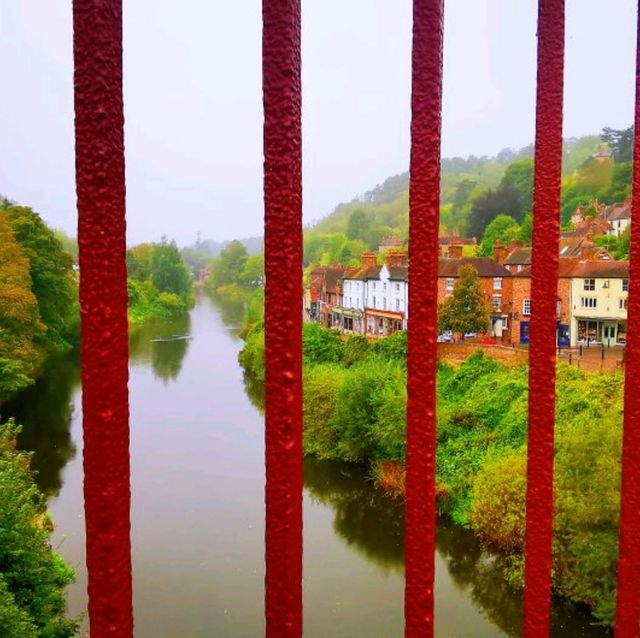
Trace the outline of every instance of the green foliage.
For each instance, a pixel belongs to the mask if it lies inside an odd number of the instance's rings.
[[[503,245],[507,245],[511,240],[519,238],[521,229],[517,222],[511,217],[504,214],[500,214],[490,222],[485,231],[480,247],[480,255],[485,256],[491,256],[493,253],[494,245],[497,240],[501,241]]]
[[[261,323],[257,323],[249,330],[245,336],[245,343],[238,355],[238,361],[251,378],[263,383],[265,379],[265,356],[264,325]]]
[[[337,363],[343,361],[345,347],[338,331],[326,329],[315,323],[305,323],[303,327],[303,347],[305,363]]]
[[[18,206],[3,206],[1,209],[13,230],[16,238],[29,262],[32,290],[37,300],[40,317],[47,328],[40,340],[44,347],[50,352],[66,350],[79,342],[79,311],[76,280],[72,267],[72,257],[64,248],[53,232],[44,223],[38,214],[28,207]]]
[[[607,143],[617,163],[618,162],[631,162],[633,154],[633,147],[634,127],[631,126],[626,129],[619,130],[608,127],[603,128],[601,134],[601,139]]]
[[[244,264],[243,270],[239,277],[239,283],[246,287],[253,288],[262,286],[264,281],[264,253],[258,253],[260,254],[248,256]]]
[[[192,277],[175,243],[164,240],[159,244],[154,245],[151,255],[150,266],[150,279],[160,293],[168,293],[186,300],[192,293]]]
[[[439,308],[438,327],[440,333],[447,331],[462,334],[487,331],[489,323],[489,309],[481,288],[477,271],[472,265],[466,264],[460,269],[458,278],[455,283],[453,293]]]
[[[221,287],[227,285],[240,282],[248,256],[247,250],[243,243],[235,239],[227,245],[218,257],[214,258],[210,264],[210,269],[211,273],[208,281],[208,285],[212,290],[216,290]]]
[[[347,237],[352,240],[359,240],[363,242],[366,240],[368,233],[372,226],[373,221],[369,215],[362,209],[356,209],[350,216],[348,220],[346,232]]]
[[[521,222],[528,205],[524,200],[521,190],[511,182],[502,183],[497,189],[487,191],[473,200],[467,224],[467,233],[471,236],[482,237],[487,227],[498,215],[503,214],[509,215],[518,222]]]
[[[68,236],[63,230],[58,229],[53,231],[55,237],[59,241],[63,248],[72,258],[74,262],[78,261],[79,254],[78,243],[76,238]]]
[[[29,385],[43,361],[44,353],[38,345],[46,328],[41,322],[37,300],[32,291],[29,261],[17,241],[4,213],[0,209],[0,401]]]
[[[48,638],[65,638],[75,635],[78,629],[78,619],[65,619],[66,603],[64,589],[74,578],[74,572],[51,547],[49,540],[51,526],[46,515],[44,498],[35,485],[29,468],[30,460],[28,454],[16,451],[16,438],[19,431],[12,421],[0,427],[0,566],[0,635],[10,638],[24,638],[44,636]]]
[[[139,325],[150,319],[176,317],[186,312],[194,303],[192,278],[188,267],[175,243],[164,240],[159,244],[144,243],[127,250],[129,322],[135,325]]]
[[[521,200],[524,210],[532,210],[532,201],[534,178],[534,162],[533,158],[526,158],[515,161],[507,167],[501,182],[501,187],[510,184],[516,187],[519,191],[521,195]]]

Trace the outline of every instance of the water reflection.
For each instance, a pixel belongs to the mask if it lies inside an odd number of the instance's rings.
[[[34,385],[0,408],[3,420],[12,417],[23,427],[18,442],[19,448],[33,452],[32,467],[36,474],[36,483],[47,497],[57,496],[62,486],[62,472],[67,463],[76,455],[76,447],[72,439],[70,430],[73,411],[72,397],[80,382],[79,359],[76,352],[50,361],[42,375]]]
[[[130,331],[129,343],[130,351],[130,361],[132,365],[151,365],[154,375],[166,385],[177,379],[180,373],[184,359],[190,346],[190,339],[174,339],[179,336],[190,336],[191,322],[190,316],[186,314],[169,320],[157,321],[151,321]]]
[[[304,486],[314,499],[330,507],[335,511],[334,530],[349,546],[385,571],[403,571],[404,557],[404,507],[402,503],[383,494],[374,486],[363,468],[346,464],[306,458],[304,465]],[[521,636],[522,598],[520,592],[514,590],[505,582],[503,567],[498,558],[484,551],[471,531],[455,525],[446,519],[439,519],[437,527],[437,552],[439,561],[446,565],[447,579],[437,580],[436,599],[447,594],[448,581],[467,596],[486,618],[508,636]],[[594,619],[574,605],[564,601],[555,601],[553,605],[551,635],[559,637],[601,637],[610,635],[607,630],[594,624]]]

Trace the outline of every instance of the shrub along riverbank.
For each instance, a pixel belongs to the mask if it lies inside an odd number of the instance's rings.
[[[158,244],[146,243],[130,248],[127,252],[129,324],[139,325],[153,318],[167,319],[185,313],[194,306],[193,281],[189,269],[175,243],[164,240]]]
[[[438,370],[438,421],[437,486],[439,511],[457,523],[472,529],[487,548],[494,551],[506,579],[515,587],[522,587],[525,514],[527,403],[528,368],[524,364],[514,370],[478,352],[456,368],[440,363]],[[604,373],[588,374],[562,364],[558,365],[555,473],[554,561],[553,584],[556,593],[589,606],[599,619],[610,625],[614,616],[622,413],[623,374]],[[404,481],[406,387],[406,333],[371,343],[355,334],[343,342],[337,333],[309,323],[304,328],[304,452],[319,457],[368,464],[381,487],[401,494]],[[249,329],[239,359],[250,378],[264,379],[264,339],[261,322]]]
[[[50,546],[51,522],[47,515],[45,498],[36,487],[29,467],[30,461],[28,453],[16,451],[16,437],[19,429],[11,422],[0,427],[0,635],[6,638],[34,638],[38,637],[65,638],[76,635],[78,628],[78,619],[65,619],[66,602],[65,587],[74,580],[74,572]]]

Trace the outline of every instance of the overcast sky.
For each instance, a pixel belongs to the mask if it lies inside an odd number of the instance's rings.
[[[165,235],[183,244],[192,242],[199,230],[204,238],[229,239],[262,233],[262,142],[260,0],[125,0],[124,47],[128,237],[131,244]],[[411,0],[303,0],[303,67],[304,215],[307,223],[408,167],[409,131]],[[39,211],[50,224],[76,235],[73,142],[71,0],[0,0],[0,74],[4,87],[0,104],[0,192]],[[446,0],[443,147],[444,156],[491,155],[508,146],[518,148],[533,141],[534,123],[536,2],[532,0]],[[634,0],[567,0],[567,44],[565,101],[565,137],[598,132],[603,126],[626,127],[632,122],[634,77],[635,17]]]

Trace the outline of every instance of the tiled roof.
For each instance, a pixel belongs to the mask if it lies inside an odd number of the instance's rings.
[[[392,266],[388,267],[389,273],[389,280],[397,280],[406,281],[408,278],[408,266],[404,265],[400,266]]]
[[[377,278],[379,275],[382,266],[376,265],[377,266],[363,267],[359,268],[349,272],[345,273],[344,279],[355,280],[361,280],[373,278]]]
[[[631,207],[626,205],[620,206],[614,206],[610,212],[609,211],[608,220],[609,222],[619,220],[627,220],[631,218]]]
[[[574,258],[563,258],[559,260],[559,278],[628,278],[629,274],[629,261],[600,260],[581,260]],[[531,267],[527,267],[513,276],[517,277],[531,277]]]
[[[505,265],[525,265],[531,263],[531,247],[519,247],[512,251],[505,260]]]
[[[479,277],[511,277],[512,273],[493,259],[488,257],[465,257],[461,258],[440,258],[439,262],[438,277],[457,277],[460,269],[466,265],[471,265],[477,270]]]

